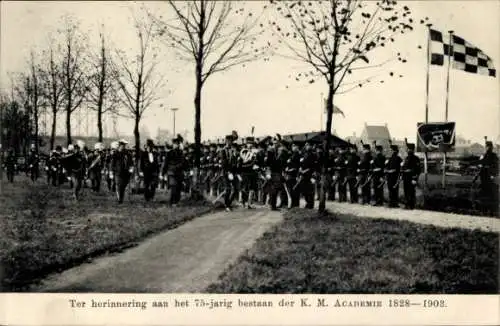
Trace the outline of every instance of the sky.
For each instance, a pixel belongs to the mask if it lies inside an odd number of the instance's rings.
[[[295,81],[288,76],[299,71],[296,62],[273,56],[269,62],[257,61],[211,77],[204,87],[202,101],[202,139],[220,138],[234,130],[243,135],[249,135],[251,128],[255,125],[255,135],[280,134],[316,131],[324,127],[325,119],[322,115],[322,97],[327,95],[327,84],[320,80],[313,84]],[[47,35],[57,27],[58,18],[65,13],[70,13],[79,19],[90,40],[97,40],[96,27],[103,22],[114,45],[121,48],[134,46],[136,38],[129,20],[131,8],[140,4],[116,1],[75,2],[51,1],[34,2],[1,1],[0,88],[10,90],[8,73],[23,71],[31,49],[42,50],[47,42]],[[425,27],[421,27],[394,45],[408,58],[408,63],[394,71],[404,78],[385,78],[384,85],[377,82],[335,97],[335,105],[343,110],[345,117],[334,115],[333,127],[339,136],[344,137],[361,134],[364,124],[382,125],[387,123],[392,137],[416,141],[416,123],[424,120],[427,61],[426,56],[427,33]],[[435,28],[443,31],[452,30],[491,57],[496,68],[500,68],[500,1],[490,0],[472,1],[441,1],[430,0],[426,1],[406,1],[415,18],[428,17]],[[456,121],[456,133],[473,141],[482,142],[484,136],[495,140],[500,134],[500,79],[450,70],[449,121]],[[161,69],[166,72],[167,85],[160,93],[162,98],[149,109],[140,126],[154,136],[158,128],[171,129],[173,123],[170,108],[179,108],[176,114],[176,130],[188,130],[188,139],[193,140],[194,116],[194,72],[191,64],[176,59],[168,48],[163,47]],[[430,66],[429,121],[439,122],[444,120],[446,88],[446,67]],[[115,126],[121,134],[132,134],[133,122],[120,117]],[[74,123],[76,133],[85,133],[86,116],[81,115],[82,124]],[[157,2],[148,2],[146,6],[155,6],[156,10],[168,10],[167,6]],[[94,130],[92,117],[88,117],[91,134]],[[57,133],[65,133],[62,124]],[[259,5],[255,1],[248,6]],[[106,127],[111,131],[111,122]]]

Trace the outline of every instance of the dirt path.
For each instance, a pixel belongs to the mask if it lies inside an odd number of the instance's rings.
[[[474,230],[479,229],[484,231],[500,233],[500,219],[494,218],[466,215],[455,214],[423,210],[411,210],[397,209],[382,207],[376,207],[345,203],[331,202],[327,201],[326,206],[330,211],[345,214],[349,214],[361,217],[370,218],[380,218],[396,220],[406,220],[412,222],[450,228],[454,227]]]
[[[162,293],[199,292],[215,281],[222,271],[241,254],[253,245],[254,241],[271,227],[282,220],[281,212],[273,212],[267,209],[247,210],[239,209],[232,212],[219,212],[194,220],[174,229],[151,238],[136,247],[115,255],[97,259],[91,262],[49,277],[31,291],[40,292],[151,292]]]

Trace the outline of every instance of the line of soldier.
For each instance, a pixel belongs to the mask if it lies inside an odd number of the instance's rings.
[[[322,153],[322,147],[307,142],[303,145],[299,142],[285,142],[279,134],[274,138],[268,137],[258,142],[252,137],[246,138],[242,145],[236,143],[237,135],[234,131],[231,135],[227,135],[225,145],[212,145],[205,149],[202,166],[210,192],[224,198],[226,209],[231,210],[233,202],[239,197],[242,204],[251,209],[252,200],[256,199],[264,205],[268,198],[270,207],[274,210],[280,207],[298,207],[301,196],[306,200],[306,208],[314,208],[315,194],[319,195]],[[351,203],[358,203],[360,187],[362,204],[370,204],[373,196],[375,200],[374,205],[384,205],[384,186],[386,183],[389,193],[389,207],[399,207],[399,183],[403,181],[406,208],[413,209],[416,203],[415,188],[421,171],[419,158],[414,155],[415,144],[407,144],[408,154],[404,160],[398,155],[399,147],[391,144],[392,155],[386,159],[382,146],[375,146],[376,155],[372,154],[370,145],[364,143],[361,158],[354,145],[332,149],[327,153],[328,159],[327,178],[326,182],[328,200],[334,200],[338,193],[338,201],[343,202],[348,200],[347,192]]]
[[[200,176],[206,194],[223,199],[226,210],[231,210],[234,202],[238,201],[247,208],[253,208],[253,203],[269,204],[272,210],[282,207],[298,207],[301,196],[306,200],[306,208],[313,208],[319,193],[321,169],[322,147],[308,142],[286,142],[278,135],[260,140],[248,136],[239,145],[237,132],[225,136],[225,143],[204,143],[202,152]],[[92,190],[99,192],[103,178],[107,185],[108,190],[116,193],[119,203],[123,202],[126,189],[134,177],[143,183],[145,201],[154,199],[156,189],[170,188],[170,205],[178,204],[182,191],[189,193],[191,187],[190,182],[194,165],[193,144],[181,148],[183,139],[179,135],[163,150],[158,150],[153,141],[148,140],[138,159],[137,165],[132,149],[128,149],[126,140],[114,141],[108,150],[101,143],[97,143],[91,152],[81,140],[65,149],[58,146],[51,152],[46,165],[48,182],[56,187],[67,180],[74,191],[74,197],[78,198],[86,179],[90,180]],[[374,144],[375,154],[369,144],[363,144],[360,156],[355,145],[329,149],[328,160],[326,187],[328,200],[354,203],[371,204],[378,206],[384,205],[384,186],[389,191],[389,207],[399,207],[399,183],[403,183],[405,208],[415,209],[416,199],[415,189],[421,170],[421,160],[414,154],[415,144],[406,143],[407,154],[404,160],[399,156],[399,148],[395,145],[390,145],[392,154],[386,158],[382,146]],[[493,179],[498,173],[498,158],[492,151],[492,142],[486,142],[486,153],[481,159],[481,189],[489,193],[494,187]],[[33,147],[27,163],[38,170],[38,157]],[[8,174],[13,164],[7,159],[6,163]]]

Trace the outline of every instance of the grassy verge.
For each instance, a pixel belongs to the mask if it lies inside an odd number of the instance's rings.
[[[354,294],[367,293],[421,294],[498,293],[499,235],[495,234],[457,229],[443,229],[399,221],[362,219],[348,216],[320,216],[315,212],[295,208],[286,214],[284,222],[267,233],[233,265],[224,272],[216,283],[208,287],[207,292],[218,293],[346,293]]]
[[[166,206],[166,196],[160,193],[154,202],[146,203],[141,196],[135,196],[121,205],[117,204],[113,195],[108,193],[94,194],[86,189],[80,202],[73,202],[69,188],[56,189],[40,183],[34,185],[21,183],[10,186],[0,198],[0,264],[0,275],[2,282],[2,291],[25,291],[28,285],[52,272],[66,269],[98,255],[122,249],[154,233],[173,228],[211,210],[205,202],[184,202],[174,208]]]

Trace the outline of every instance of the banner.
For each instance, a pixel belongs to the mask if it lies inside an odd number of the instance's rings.
[[[419,122],[421,123],[417,123],[417,152],[442,152],[444,151],[449,152],[454,151],[455,141],[455,122],[426,123]]]

